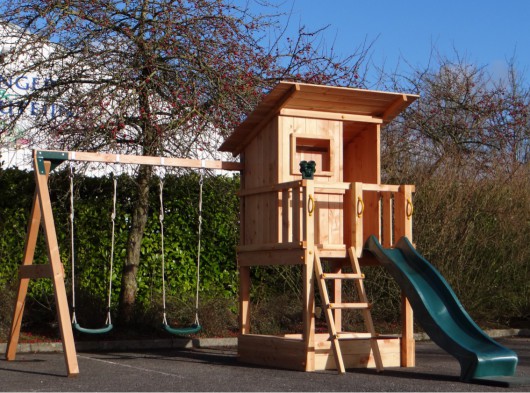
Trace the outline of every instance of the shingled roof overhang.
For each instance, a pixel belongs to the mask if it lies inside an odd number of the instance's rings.
[[[234,156],[238,155],[260,130],[264,126],[275,116],[288,110],[318,113],[328,116],[335,113],[337,119],[357,121],[388,123],[413,102],[417,99],[417,95],[394,93],[361,89],[337,87],[289,82],[280,82],[262,101],[255,109],[234,131],[219,148],[220,151],[232,152]]]

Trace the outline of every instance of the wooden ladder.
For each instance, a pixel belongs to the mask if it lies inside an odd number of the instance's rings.
[[[370,344],[377,370],[379,372],[383,371],[383,365],[370,310],[371,305],[368,302],[363,282],[364,274],[361,274],[360,267],[354,248],[350,247],[348,250],[348,256],[352,267],[353,273],[324,273],[318,249],[315,249],[315,271],[325,314],[336,366],[339,373],[345,373],[345,367],[339,340],[369,338]],[[366,330],[369,334],[359,335],[343,332],[337,332],[333,310],[337,309],[357,309],[362,311]],[[354,280],[359,302],[353,303],[331,303],[325,281],[326,279],[341,280]]]

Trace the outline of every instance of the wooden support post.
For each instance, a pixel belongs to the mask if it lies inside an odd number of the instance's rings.
[[[250,277],[250,267],[248,266],[243,267],[239,265],[239,328],[239,332],[241,335],[250,333],[250,284],[251,286]],[[241,244],[245,244],[245,205],[246,197],[242,196],[240,199],[240,226],[239,230],[240,234],[240,240]],[[244,189],[246,178],[244,173],[242,173],[240,181],[241,189]],[[242,154],[240,160],[244,163],[244,154]]]
[[[303,203],[304,209],[303,213],[304,221],[303,225],[304,237],[306,244],[304,259],[303,276],[303,291],[304,303],[303,322],[304,328],[303,333],[303,337],[306,353],[305,371],[315,371],[315,323],[314,274],[314,260],[315,256],[314,249],[314,217],[316,213],[316,205],[314,189],[314,182],[311,180],[304,180],[303,195]]]
[[[239,295],[240,299],[240,334],[250,334],[250,267],[246,266],[240,266],[239,269],[240,291]]]
[[[399,187],[399,192],[395,194],[395,241],[405,235],[412,243],[412,214],[413,210],[412,203],[412,194],[414,187],[410,185],[403,185]],[[413,310],[407,298],[402,293],[402,309],[401,313],[402,317],[401,361],[401,367],[413,367],[415,364],[415,344],[413,334]]]
[[[402,293],[401,306],[402,313],[401,316],[402,331],[401,342],[401,367],[415,367],[415,345],[413,325],[413,313],[412,308],[407,297]]]
[[[365,209],[363,195],[363,184],[360,182],[352,183],[351,198],[347,203],[351,205],[352,216],[350,221],[352,226],[351,231],[351,240],[349,246],[354,248],[356,251],[356,255],[358,258],[361,256],[364,244],[363,220],[364,210]]]

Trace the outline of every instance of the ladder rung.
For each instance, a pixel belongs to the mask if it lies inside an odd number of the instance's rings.
[[[371,307],[372,306],[368,303],[364,302],[360,302],[356,303],[330,303],[328,307],[331,309],[366,309]]]
[[[358,333],[350,332],[340,332],[336,335],[339,336],[336,338],[341,339],[369,339],[373,338],[371,333],[367,332]]]
[[[323,273],[321,276],[322,279],[363,279],[365,278],[364,274],[350,273]]]

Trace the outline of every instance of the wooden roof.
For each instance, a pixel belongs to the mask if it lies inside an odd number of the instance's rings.
[[[280,82],[220,146],[219,150],[231,152],[235,155],[239,154],[243,149],[272,118],[282,112],[286,113],[303,113],[303,111],[318,112],[325,118],[332,116],[344,120],[386,123],[390,121],[417,99],[417,95],[395,93],[340,87],[336,87],[288,82]]]

